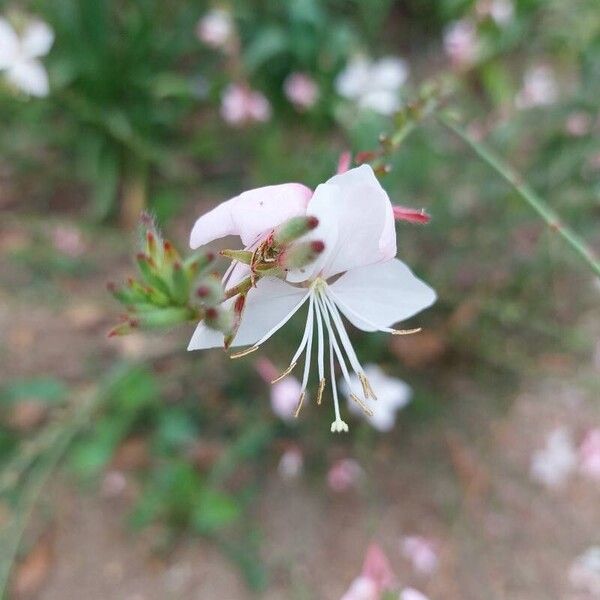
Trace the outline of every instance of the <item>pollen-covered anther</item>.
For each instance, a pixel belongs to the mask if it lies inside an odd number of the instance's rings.
[[[416,329],[400,330],[392,330],[392,335],[409,335],[418,333],[422,331],[422,328],[414,328]]]
[[[271,381],[271,384],[274,384],[280,381],[290,374],[297,364],[296,360],[290,364],[280,375]]]
[[[359,397],[354,394],[350,394],[351,399],[355,401],[360,407],[367,416],[371,417],[373,416],[373,412],[369,409]]]
[[[299,399],[297,406],[294,413],[294,418],[298,417],[302,407],[306,394],[306,392],[302,392]]]
[[[377,398],[364,372],[362,373],[357,373],[362,387],[365,398],[372,398],[373,400],[377,400]]]
[[[258,350],[259,346],[253,346],[251,347],[246,349],[242,351],[230,354],[230,358],[232,359],[236,359],[241,358],[250,354]]]
[[[317,394],[317,405],[320,405],[322,401],[322,398],[324,391],[326,383],[326,379],[324,378],[320,380],[318,389]]]

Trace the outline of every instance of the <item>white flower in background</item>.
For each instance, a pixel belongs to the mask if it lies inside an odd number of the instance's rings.
[[[553,71],[549,66],[543,65],[538,65],[527,70],[523,79],[523,86],[516,96],[515,101],[517,108],[522,109],[530,108],[538,106],[546,106],[554,104],[558,100],[559,94],[559,88]]]
[[[38,20],[30,21],[19,36],[6,19],[0,17],[0,71],[4,71],[9,83],[29,96],[43,97],[49,94],[49,83],[46,69],[38,59],[48,54],[54,41],[54,34],[51,28],[44,22]]]
[[[314,262],[303,268],[288,270],[285,280],[269,277],[261,278],[247,294],[244,312],[232,346],[250,346],[233,357],[240,357],[256,350],[282,327],[307,303],[308,308],[304,332],[297,350],[280,378],[289,375],[304,354],[304,370],[296,415],[302,407],[309,379],[315,331],[319,384],[317,399],[319,405],[326,385],[326,367],[330,374],[335,416],[331,432],[348,431],[348,426],[341,418],[335,374],[336,359],[353,400],[368,414],[372,414],[367,403],[376,396],[351,344],[341,314],[362,331],[381,331],[397,335],[408,333],[391,328],[393,324],[411,317],[432,304],[436,298],[435,292],[413,274],[405,264],[396,258],[396,237],[393,209],[387,194],[368,165],[363,165],[333,177],[316,188],[306,207],[306,214],[318,219],[318,225],[299,241],[320,246],[320,253]],[[238,233],[248,246],[269,233],[276,222],[268,207],[274,208],[279,218],[289,202],[297,211],[298,194],[278,195],[282,186],[272,186],[268,192],[252,191],[252,200],[244,211],[241,196],[218,207],[196,221],[190,243],[193,248],[228,234]],[[223,346],[224,335],[200,322],[187,349],[192,350]],[[233,306],[233,297],[223,307]],[[270,202],[277,196],[277,206]],[[358,378],[351,380],[350,371]]]
[[[290,480],[295,479],[301,475],[303,468],[304,461],[302,452],[299,447],[294,446],[286,450],[281,457],[278,466],[278,473],[283,479]]]
[[[348,398],[348,406],[352,412],[363,415],[373,427],[380,431],[389,431],[394,427],[397,411],[403,408],[409,403],[411,396],[411,388],[400,379],[387,376],[381,368],[373,364],[365,365],[364,372],[378,401],[370,405],[371,415],[365,414],[350,396],[354,392],[350,391],[359,387],[360,383],[356,374],[352,375],[350,379],[350,387],[342,381],[342,390]]]
[[[571,585],[579,591],[589,594],[589,599],[600,598],[600,546],[592,546],[575,559],[569,570],[569,581]]]
[[[269,120],[271,116],[271,107],[269,102],[263,94],[240,84],[231,84],[226,89],[222,97],[221,108],[221,115],[226,122],[232,125],[238,126],[255,122],[265,122]]]
[[[479,0],[476,5],[476,10],[479,15],[484,16],[489,16],[499,25],[505,25],[511,21],[514,15],[514,3],[510,0]]]
[[[544,448],[534,453],[531,463],[530,469],[531,475],[534,479],[550,488],[559,488],[566,482],[577,466],[577,454],[570,434],[566,428],[559,427],[548,434]]]
[[[444,50],[454,66],[458,68],[467,68],[473,65],[477,61],[479,50],[479,45],[476,26],[473,22],[467,19],[462,19],[449,24],[446,28],[443,35],[443,40]]]
[[[363,56],[359,55],[352,59],[346,67],[338,76],[335,83],[337,92],[342,96],[355,102],[360,108],[369,109],[384,115],[390,115],[400,108],[399,90],[408,78],[409,70],[406,61],[398,57],[391,56],[372,61]]]
[[[290,375],[279,380],[271,386],[271,408],[276,415],[283,420],[288,421],[293,419],[301,391],[301,383],[294,377]],[[264,357],[256,361],[256,369],[265,382],[268,383],[278,378],[279,373],[276,368],[270,360]]]
[[[298,108],[304,110],[311,108],[317,102],[319,95],[319,89],[317,83],[308,75],[304,73],[296,72],[291,74],[284,80],[284,92],[289,101]]]
[[[579,469],[582,474],[590,478],[600,482],[600,428],[596,428],[589,431],[585,436],[578,450],[579,456]]]
[[[233,37],[234,31],[234,25],[232,17],[228,10],[217,8],[210,11],[198,21],[196,32],[198,37],[202,42],[211,47],[223,49],[228,46]]]
[[[431,575],[437,568],[438,564],[437,545],[435,541],[421,536],[404,536],[400,542],[400,547],[402,555],[411,562],[414,570],[418,573],[424,575]]]
[[[398,600],[429,600],[428,597],[419,591],[413,588],[404,588],[400,593]]]

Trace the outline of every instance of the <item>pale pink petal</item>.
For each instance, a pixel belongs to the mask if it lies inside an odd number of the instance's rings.
[[[374,581],[379,591],[388,590],[392,588],[395,582],[396,578],[386,555],[378,544],[372,543],[368,547],[363,566],[362,575]]]
[[[28,58],[36,58],[47,55],[54,43],[54,33],[47,23],[37,20],[28,24],[23,33],[21,42],[23,55]]]
[[[437,299],[434,290],[414,275],[410,269],[400,260],[394,259],[383,263],[355,269],[346,273],[328,287],[335,300],[337,305],[347,318],[357,327],[365,331],[374,331],[381,328],[385,328],[410,317],[430,306]]]
[[[12,65],[18,58],[20,47],[20,41],[14,29],[6,19],[0,17],[0,69],[5,69]]]
[[[318,186],[307,208],[307,214],[316,216],[321,223],[304,239],[313,240],[322,240],[325,244],[325,250],[317,260],[307,269],[290,272],[287,280],[298,282],[320,275],[325,278],[353,269],[387,260],[396,255],[396,239],[392,206],[387,194],[380,184],[369,165],[363,165],[334,176],[324,184]]]
[[[419,591],[413,588],[404,588],[400,593],[399,600],[429,600],[428,597]]]
[[[239,235],[244,245],[249,246],[270,230],[292,217],[305,214],[307,206],[312,195],[312,191],[304,185],[295,183],[282,184],[253,189],[221,204],[198,219],[193,228],[190,238],[190,246],[194,249],[228,235]]]
[[[380,595],[375,582],[366,577],[360,576],[355,579],[351,584],[349,588],[340,600],[380,600]]]
[[[31,96],[44,97],[48,95],[49,91],[49,84],[47,72],[42,64],[36,60],[22,60],[13,65],[7,72],[6,76],[10,83],[25,93]]]
[[[270,330],[281,322],[282,327],[285,323],[284,319],[293,315],[307,296],[307,290],[293,287],[276,278],[266,278],[258,280],[256,288],[251,289],[248,295],[239,330],[233,342],[232,347],[254,344]],[[197,327],[188,346],[188,350],[195,350],[223,346],[224,338],[222,333],[207,327],[204,323],[200,323]],[[233,298],[223,304],[224,308],[230,308],[234,300]]]

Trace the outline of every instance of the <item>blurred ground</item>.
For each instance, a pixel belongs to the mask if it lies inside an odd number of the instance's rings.
[[[503,414],[493,413],[482,391],[458,372],[452,380],[452,393],[460,399],[450,420],[408,428],[400,423],[401,434],[378,445],[375,457],[357,457],[368,469],[359,488],[342,493],[329,491],[322,476],[283,481],[275,474],[268,477],[255,511],[263,535],[262,550],[271,577],[265,599],[338,600],[360,568],[367,543],[375,539],[383,545],[402,583],[414,585],[434,599],[582,600],[593,596],[575,593],[568,581],[568,570],[574,558],[599,540],[600,486],[574,474],[560,490],[549,490],[530,480],[529,465],[532,453],[543,446],[546,435],[557,425],[567,427],[578,441],[588,426],[600,422],[600,411],[592,382],[599,365],[574,365],[556,359],[555,376],[525,380]],[[167,556],[152,552],[153,531],[135,534],[127,527],[128,490],[136,484],[125,471],[125,483],[112,490],[110,477],[100,490],[80,490],[67,476],[53,482],[43,502],[42,534],[16,572],[14,585],[24,591],[14,597],[41,600],[215,600],[242,600],[252,598],[235,567],[208,542],[186,538]],[[0,338],[6,341],[0,365],[0,377],[51,374],[78,386],[87,384],[90,370],[121,357],[136,357],[169,350],[185,332],[170,338],[136,336],[109,342],[105,337],[115,307],[104,292],[105,281],[127,271],[126,251],[107,236],[120,234],[84,234],[82,241],[94,262],[84,271],[50,273],[31,256],[37,237],[49,225],[8,219],[3,225],[0,238],[2,286],[0,309]],[[427,535],[439,541],[440,566],[433,576],[417,577],[398,549],[401,534]],[[41,269],[34,286],[23,284],[34,268]]]

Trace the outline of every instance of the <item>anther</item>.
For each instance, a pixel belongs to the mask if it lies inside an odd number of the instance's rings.
[[[230,359],[235,359],[243,357],[255,351],[260,347],[256,346],[253,346],[251,347],[246,349],[242,351],[231,354],[230,355]]]
[[[366,415],[370,417],[373,416],[373,412],[367,407],[359,397],[354,394],[350,394],[350,396],[360,407]]]
[[[299,414],[303,404],[305,396],[306,396],[306,392],[302,392],[299,399],[298,404],[295,410],[294,414],[294,418],[297,418]]]
[[[326,383],[326,379],[324,378],[320,380],[318,389],[317,394],[317,405],[321,405],[322,398]]]
[[[359,373],[358,375],[362,386],[365,399],[370,397],[374,400],[377,400],[377,398],[365,374],[366,373]]]
[[[285,371],[284,371],[277,377],[271,381],[271,384],[274,384],[278,382],[284,378],[291,373],[291,372],[295,367],[297,363],[298,362],[292,362],[288,367]]]
[[[400,330],[394,330],[392,331],[392,335],[409,335],[413,334],[418,333],[423,330],[421,329],[423,328],[414,328],[416,329]]]

